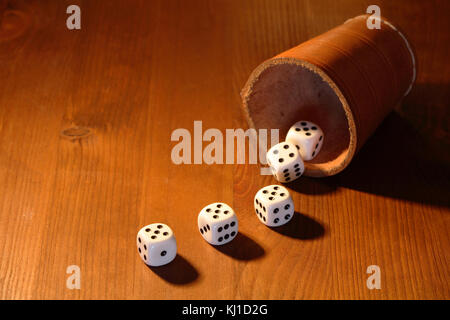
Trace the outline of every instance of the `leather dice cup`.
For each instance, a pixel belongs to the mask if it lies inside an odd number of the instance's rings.
[[[381,29],[368,29],[367,24],[368,15],[358,16],[327,32],[282,53],[264,62],[253,71],[241,93],[244,112],[250,127],[257,129],[280,129],[280,139],[284,141],[292,124],[302,119],[320,125],[325,137],[320,153],[305,163],[305,176],[320,177],[335,175],[347,167],[353,157],[382,121],[410,90],[415,79],[416,65],[413,50],[402,32],[386,19],[380,19]]]

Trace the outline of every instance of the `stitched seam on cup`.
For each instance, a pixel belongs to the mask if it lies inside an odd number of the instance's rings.
[[[405,97],[411,90],[414,82],[416,78],[416,63],[414,54],[412,49],[406,37],[391,23],[380,18],[375,18],[378,19],[387,25],[392,29],[398,33],[398,34],[403,40],[404,41],[408,51],[409,51],[410,57],[412,61],[413,73],[410,85],[404,95]]]
[[[413,72],[411,82],[409,86],[404,95],[404,96],[408,95],[411,90],[414,83],[417,75],[416,66],[416,60],[412,49],[406,37],[391,23],[390,22],[377,17],[373,17],[372,19],[377,20],[379,20],[388,26],[394,31],[403,39],[410,56],[412,63]],[[371,16],[367,15],[361,15],[356,17],[348,19],[348,20],[344,22],[344,24],[348,23],[352,20],[360,18],[366,19]]]
[[[369,90],[374,100],[378,106],[378,108],[383,109],[381,102],[374,88],[374,86],[364,70],[360,68],[356,62],[352,59],[350,54],[341,48],[337,47],[326,41],[322,40],[314,40],[328,46],[330,48],[334,49],[339,53],[348,59],[345,59],[348,61],[355,67],[357,71],[365,81],[368,85]]]
[[[400,87],[399,85],[399,81],[396,70],[391,62],[387,58],[383,52],[378,49],[374,42],[370,41],[370,39],[366,37],[359,33],[354,32],[350,30],[340,30],[340,32],[349,36],[353,36],[357,39],[363,42],[369,46],[381,59],[384,62],[388,69],[390,69],[391,73],[389,74],[393,74],[396,76],[394,77],[388,77],[393,80],[392,81],[394,89],[394,93],[398,91]]]

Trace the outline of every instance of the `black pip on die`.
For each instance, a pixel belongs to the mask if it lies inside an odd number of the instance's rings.
[[[169,263],[176,257],[177,251],[177,244],[173,232],[169,226],[161,223],[155,223],[146,226],[139,230],[137,237],[137,246],[140,256],[145,263],[150,266],[161,266]]]
[[[213,245],[221,245],[229,242],[234,239],[238,232],[238,222],[234,211],[231,207],[224,203],[213,203],[203,208],[198,216],[198,228],[203,238],[209,243]]]
[[[294,214],[294,205],[293,200],[288,191],[285,187],[278,185],[269,185],[259,190],[256,194],[254,200],[254,206],[256,214],[260,221],[268,226],[274,227],[283,225],[290,221]]]
[[[267,153],[267,161],[270,167],[271,167],[272,173],[277,180],[281,182],[289,182],[297,179],[303,174],[304,170],[304,164],[302,159],[297,149],[294,144],[287,142],[282,142],[272,147]]]
[[[286,142],[289,142],[295,145],[299,152],[303,160],[307,161],[311,160],[318,154],[322,147],[324,137],[323,132],[319,126],[311,122],[307,121],[299,121],[292,126],[288,132],[286,138]]]

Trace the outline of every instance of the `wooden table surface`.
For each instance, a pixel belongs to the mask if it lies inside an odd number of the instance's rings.
[[[450,299],[449,252],[450,159],[449,118],[450,44],[449,1],[336,1],[214,0],[110,1],[2,0],[0,37],[0,299],[434,299]],[[174,165],[171,160],[171,133],[179,127],[192,131],[194,120],[203,120],[203,128],[247,128],[240,106],[240,91],[251,71],[262,61],[362,13],[371,4],[379,4],[381,13],[403,29],[416,48],[419,70],[416,86],[400,107],[388,117],[343,174],[325,179],[303,178],[286,186],[292,191],[297,212],[291,224],[272,230],[259,223],[252,209],[252,200],[258,188],[275,182],[271,176],[260,176],[258,165]],[[161,268],[148,268],[141,262],[136,249],[136,233],[143,225],[161,221],[171,226],[177,237],[179,254],[173,263]],[[197,214],[204,205],[218,201],[227,202],[237,211],[241,234],[228,246],[214,248],[203,241],[196,227]],[[66,29],[66,7],[77,3],[82,10],[81,30]],[[69,290],[66,285],[68,265],[79,265],[81,272],[81,290]],[[381,272],[381,290],[369,290],[366,285],[368,265],[379,265]]]

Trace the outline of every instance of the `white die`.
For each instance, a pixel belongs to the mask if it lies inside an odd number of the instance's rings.
[[[237,218],[233,209],[225,203],[212,203],[202,209],[198,216],[198,228],[203,238],[209,243],[213,245],[222,245],[229,242],[234,239],[238,232],[238,223]]]
[[[303,174],[304,170],[304,165],[303,161],[294,144],[287,142],[282,142],[272,147],[267,153],[267,161],[270,167],[275,178],[280,182],[289,182],[297,179]]]
[[[141,228],[137,235],[137,245],[138,251],[143,261],[150,266],[161,266],[169,263],[176,257],[177,251],[177,246],[174,234],[170,227],[161,223],[154,223]]]
[[[295,145],[299,152],[303,160],[307,161],[313,159],[320,151],[322,147],[324,137],[323,132],[319,126],[311,122],[307,121],[299,121],[292,126],[288,132],[286,137],[286,141],[291,143]]]
[[[285,187],[278,185],[269,185],[259,190],[256,194],[254,200],[254,206],[256,214],[260,221],[268,226],[274,227],[283,225],[290,221],[294,214],[294,204],[291,195]]]

